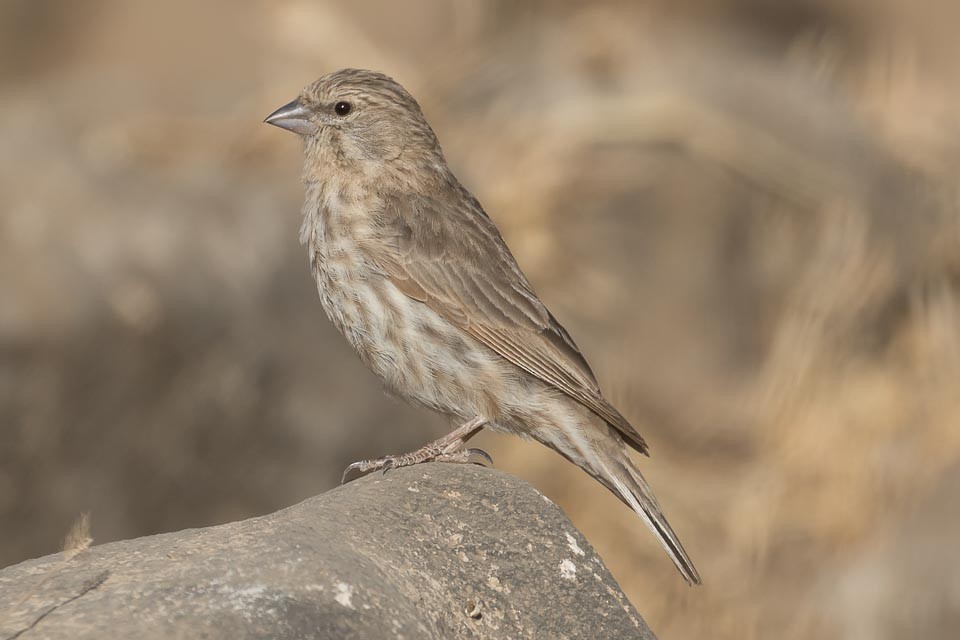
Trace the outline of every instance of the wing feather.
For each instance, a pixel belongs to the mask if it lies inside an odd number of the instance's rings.
[[[466,332],[518,367],[585,406],[619,431],[633,448],[646,455],[647,446],[640,434],[602,395],[594,374],[571,337],[538,298],[494,225],[474,198],[458,185],[451,185],[448,192],[431,198],[402,196],[388,198],[379,222],[393,251],[381,264],[387,277],[404,294],[427,305],[445,319]]]

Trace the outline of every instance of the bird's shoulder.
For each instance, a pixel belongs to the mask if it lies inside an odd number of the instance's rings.
[[[455,306],[464,323],[480,324],[502,332],[542,333],[562,351],[570,351],[569,356],[594,384],[593,375],[568,332],[561,326],[537,295],[496,226],[473,195],[454,180],[428,192],[387,195],[384,200],[382,221],[396,254],[392,274],[404,282],[415,298],[435,300],[451,313]]]

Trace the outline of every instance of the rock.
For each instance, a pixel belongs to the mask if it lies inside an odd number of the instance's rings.
[[[492,638],[655,638],[588,543],[556,505],[526,483],[499,471],[464,465],[428,464],[368,476],[270,515],[203,529],[194,529],[95,546],[69,559],[58,553],[0,570],[0,638],[138,638],[405,638],[409,639]]]

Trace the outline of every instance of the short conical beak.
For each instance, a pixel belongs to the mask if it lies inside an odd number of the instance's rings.
[[[312,135],[316,130],[316,126],[311,122],[309,110],[297,99],[284,105],[276,110],[267,117],[264,122],[293,132],[302,135]]]

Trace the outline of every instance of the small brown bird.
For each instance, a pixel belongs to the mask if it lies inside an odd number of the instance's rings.
[[[700,576],[668,522],[646,481],[629,457],[628,447],[647,455],[647,445],[632,425],[603,397],[594,375],[572,338],[539,299],[497,229],[474,196],[451,173],[436,136],[413,97],[392,78],[371,71],[346,69],[324,76],[304,89],[298,98],[269,115],[264,122],[298,133],[305,141],[304,178],[306,193],[300,239],[308,247],[310,264],[325,312],[372,370],[399,396],[457,419],[462,426],[415,452],[354,463],[347,470],[371,471],[432,461],[465,462],[479,450],[462,448],[465,442],[485,427],[537,440],[564,456],[606,486],[648,524],[688,583],[701,583]]]

